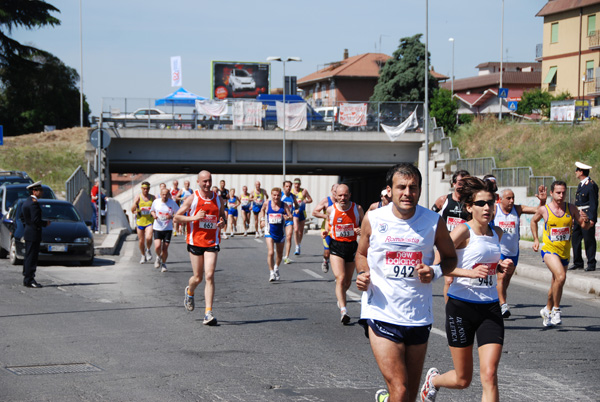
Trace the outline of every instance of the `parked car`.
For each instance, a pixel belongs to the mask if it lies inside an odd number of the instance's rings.
[[[42,229],[42,240],[39,255],[39,261],[54,261],[58,262],[71,261],[78,261],[83,265],[92,265],[94,258],[94,243],[92,234],[76,209],[70,202],[61,200],[38,199],[42,212],[42,219],[51,223]],[[11,264],[16,265],[22,263],[25,255],[24,224],[19,217],[24,200],[20,200],[10,209],[8,213],[0,222],[0,257],[5,258],[9,256]]]
[[[252,75],[247,71],[243,69],[233,69],[230,74],[228,82],[233,92],[245,90],[252,90],[256,89],[256,83]]]
[[[116,127],[121,128],[127,126],[147,126],[149,119],[151,127],[164,128],[175,120],[175,116],[174,115],[155,108],[140,108],[131,113],[122,115],[120,114],[111,114],[107,121],[114,123]]]
[[[335,122],[338,122],[338,107],[318,107],[314,109],[316,110],[315,111],[323,116],[323,120],[330,123],[335,120]]]
[[[27,173],[22,171],[16,171],[0,171],[0,186],[4,184],[16,184],[23,183],[30,184],[34,181],[29,177]]]
[[[6,184],[1,186],[0,187],[0,218],[5,215],[14,203],[19,200],[27,198],[30,192],[26,189],[29,184]],[[51,188],[46,185],[42,185],[43,194],[41,198],[48,199],[56,199],[57,197]]]

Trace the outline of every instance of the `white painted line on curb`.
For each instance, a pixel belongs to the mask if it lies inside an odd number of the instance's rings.
[[[313,278],[323,279],[324,277],[308,269],[303,269],[303,271],[311,276],[315,277]]]

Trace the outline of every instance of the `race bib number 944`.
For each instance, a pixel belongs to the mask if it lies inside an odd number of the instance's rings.
[[[559,227],[555,228],[551,228],[550,231],[550,240],[554,242],[555,241],[568,241],[570,238],[570,228],[568,227]]]
[[[417,265],[422,263],[422,252],[418,251],[387,251],[385,257],[384,265],[385,277],[392,279],[416,278],[415,268]]]

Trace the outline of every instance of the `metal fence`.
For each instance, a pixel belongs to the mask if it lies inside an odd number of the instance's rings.
[[[91,181],[80,165],[74,172],[67,180],[65,183],[66,189],[66,198],[69,202],[73,203],[76,197],[82,189],[89,194],[91,190]]]
[[[492,169],[491,173],[496,177],[498,187],[529,186],[530,182],[530,178],[533,174],[531,167],[515,167],[513,168],[498,168]]]
[[[103,98],[102,120],[110,126],[121,127],[138,127],[152,129],[237,129],[233,125],[233,106],[235,102],[244,101],[254,101],[251,99],[227,100],[227,113],[219,118],[213,118],[196,113],[193,106],[172,106],[158,107],[154,106],[156,99],[140,98]],[[312,106],[309,100],[308,123],[307,130],[360,131],[382,131],[381,124],[392,126],[397,126],[408,118],[413,111],[417,109],[417,118],[420,128],[424,128],[423,102],[332,102],[332,106],[322,107]],[[342,103],[360,104],[367,104],[366,125],[358,127],[347,127],[339,123],[339,108]],[[276,129],[276,116],[272,108],[263,103],[265,114],[260,127],[244,127],[244,129]],[[141,109],[159,109],[162,113],[158,115],[143,115],[135,118],[135,113]],[[97,124],[99,117],[93,117],[92,121]],[[433,137],[441,134],[434,131]],[[290,103],[295,101],[286,101]]]
[[[467,170],[471,175],[478,176],[483,176],[492,172],[492,170],[496,168],[495,159],[492,157],[486,157],[482,158],[478,158],[460,159],[456,161],[457,170]]]

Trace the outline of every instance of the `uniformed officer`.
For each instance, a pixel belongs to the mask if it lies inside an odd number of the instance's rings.
[[[24,238],[26,246],[24,261],[23,266],[24,286],[32,288],[41,288],[42,286],[35,281],[35,276],[42,235],[42,227],[47,226],[50,222],[42,220],[42,212],[37,200],[43,193],[41,180],[27,186],[30,196],[23,202],[21,210],[20,218],[24,225]]]
[[[577,188],[575,205],[581,210],[584,210],[591,222],[597,222],[598,197],[599,190],[598,186],[589,176],[589,172],[592,167],[586,164],[579,162],[575,163],[576,168],[575,173],[580,182]],[[586,230],[581,228],[575,221],[572,236],[573,264],[568,270],[583,269],[583,262],[581,244],[583,238],[587,260],[587,266],[584,271],[595,271],[596,267],[596,261],[595,256],[596,252],[595,225],[593,224],[591,228]]]

